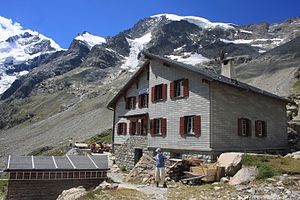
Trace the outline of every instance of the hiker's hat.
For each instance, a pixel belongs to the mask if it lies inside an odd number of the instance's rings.
[[[159,148],[157,148],[155,152],[161,152],[161,149]]]

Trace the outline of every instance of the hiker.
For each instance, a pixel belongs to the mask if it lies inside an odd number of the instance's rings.
[[[159,187],[159,183],[162,182],[163,182],[163,187],[165,188],[167,187],[165,179],[165,161],[167,158],[168,157],[164,156],[160,148],[157,148],[156,151],[157,155],[153,157],[156,161],[155,176],[156,186]]]

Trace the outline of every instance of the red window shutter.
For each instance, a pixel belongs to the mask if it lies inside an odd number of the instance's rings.
[[[156,90],[155,92],[155,87],[156,86],[152,87],[151,94],[151,101],[154,102],[156,98],[155,99],[155,94]]]
[[[136,97],[132,97],[133,104],[133,108],[131,109],[135,109],[136,107]]]
[[[267,137],[267,122],[265,121],[264,120],[262,126],[263,124],[263,137]]]
[[[166,118],[163,118],[161,124],[161,132],[164,137],[166,135],[167,127],[167,123],[166,125],[167,121]]]
[[[162,87],[162,99],[165,100],[167,99],[167,84],[163,84]]]
[[[174,82],[171,82],[170,85],[170,97],[171,99],[174,98],[175,94],[174,96]]]
[[[201,134],[201,116],[194,116],[194,132],[196,136],[200,136]]]
[[[184,136],[185,132],[185,117],[180,117],[180,127],[179,131],[181,136]]]
[[[137,134],[140,135],[141,135],[141,123],[139,122],[138,121],[136,125],[137,127]]]
[[[122,124],[118,123],[117,126],[117,134],[120,135],[120,125]]]
[[[238,129],[237,130],[238,136],[242,136],[242,119],[240,118],[238,118]]]
[[[124,136],[125,135],[127,134],[127,123],[123,123]]]
[[[131,121],[130,123],[129,126],[129,135],[132,135],[133,126]]]
[[[189,80],[187,79],[186,78],[183,82],[183,89],[184,97],[188,97],[189,95]]]
[[[154,121],[152,118],[150,121],[150,132],[151,136],[154,136]]]
[[[141,110],[142,106],[142,95],[139,95],[138,100],[138,106]]]

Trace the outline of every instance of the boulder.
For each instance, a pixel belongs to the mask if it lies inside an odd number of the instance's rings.
[[[249,183],[249,182],[254,180],[258,174],[258,170],[257,167],[245,167],[241,169],[234,175],[235,176],[231,178],[229,182],[229,185],[236,185]]]
[[[298,152],[290,153],[283,157],[291,157],[295,159],[300,159],[300,151],[296,151]]]
[[[78,186],[80,187],[73,188],[66,190],[65,190],[58,196],[57,200],[74,200],[79,198],[85,195],[87,192],[82,186]]]
[[[228,153],[222,153],[219,157],[217,161],[217,165],[221,167],[225,167],[225,175],[228,176],[233,176],[237,171],[241,169],[242,164],[241,164],[243,153],[230,152]]]

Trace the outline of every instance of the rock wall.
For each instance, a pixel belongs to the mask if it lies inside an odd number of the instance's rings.
[[[122,166],[125,167],[126,170],[130,170],[134,168],[135,162],[134,157],[135,159],[135,149],[143,149],[143,152],[147,151],[147,137],[145,136],[131,136],[122,144],[114,144],[115,158],[116,163],[118,166]]]

